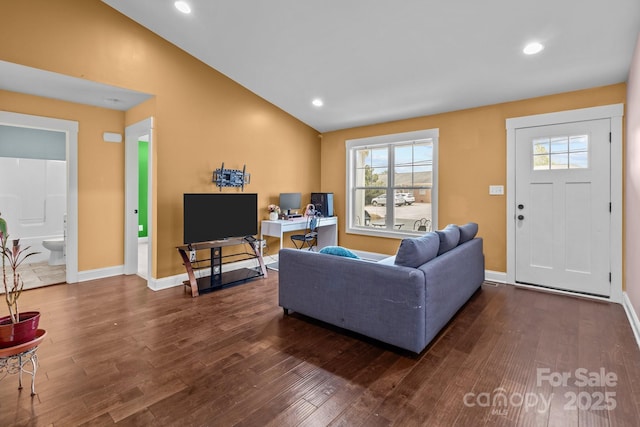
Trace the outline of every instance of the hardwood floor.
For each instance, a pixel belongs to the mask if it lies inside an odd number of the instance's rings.
[[[418,357],[294,314],[286,318],[277,304],[277,272],[269,271],[269,278],[191,299],[180,287],[158,292],[150,291],[137,276],[118,277],[71,285],[61,285],[26,291],[21,298],[21,308],[42,311],[41,327],[49,332],[39,350],[40,366],[36,380],[37,396],[31,398],[28,387],[18,392],[16,374],[0,380],[0,425],[67,426],[81,425],[226,426],[414,426],[528,425],[545,426],[637,426],[640,422],[640,355],[622,306],[486,283],[429,347]],[[602,370],[608,377],[607,382],[592,378]],[[581,379],[590,374],[591,384],[580,386]],[[570,375],[566,382],[556,381],[563,375]],[[616,406],[610,411],[597,406]]]

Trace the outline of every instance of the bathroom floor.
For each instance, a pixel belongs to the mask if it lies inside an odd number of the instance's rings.
[[[66,282],[66,265],[50,266],[47,261],[37,263],[24,264],[19,268],[24,284],[24,289],[30,289],[38,287],[62,283]]]

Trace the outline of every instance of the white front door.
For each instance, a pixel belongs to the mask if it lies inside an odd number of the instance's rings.
[[[610,272],[610,163],[610,119],[594,120],[516,129],[515,217],[516,271],[515,282],[608,297],[611,293]]]

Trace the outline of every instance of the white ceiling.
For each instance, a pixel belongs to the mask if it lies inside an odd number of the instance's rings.
[[[109,5],[321,132],[432,114],[610,84],[626,81],[635,43],[640,29],[640,1],[636,0],[457,0],[453,1],[417,0],[386,1],[376,0],[326,0],[318,2],[294,0],[187,0],[193,9],[190,15],[181,14],[173,6],[174,0],[101,0]],[[546,47],[539,55],[527,56],[522,53],[523,46],[532,39],[542,42]],[[320,108],[310,105],[314,97],[321,97],[326,104]],[[0,78],[0,88],[8,89]],[[4,72],[0,62],[0,77]]]
[[[29,67],[0,60],[0,89],[14,92],[23,93],[91,105],[99,107],[125,111],[151,97],[152,95],[112,86]]]
[[[173,6],[174,0],[102,0],[111,6],[321,132],[502,102],[626,81],[640,25],[640,0],[456,0],[452,1],[432,0],[334,0],[312,1],[290,0],[187,0],[193,10],[190,15],[181,14]],[[546,47],[541,54],[533,57],[522,54],[524,44],[539,39]],[[311,99],[321,97],[325,103],[323,108],[312,107]]]

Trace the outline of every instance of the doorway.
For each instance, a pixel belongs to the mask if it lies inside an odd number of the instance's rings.
[[[608,297],[610,293],[610,261],[608,252],[610,236],[610,145],[608,139],[610,131],[610,119],[596,120],[516,129],[516,213],[515,231],[516,239],[516,282]]]
[[[136,274],[146,279],[148,283],[152,281],[153,240],[152,225],[152,173],[153,133],[153,117],[129,126],[125,130],[125,261],[124,274]],[[146,173],[140,174],[141,166],[141,153],[147,157],[142,168],[146,167]],[[147,197],[143,197],[142,202],[147,206],[140,206],[141,200],[141,186]],[[141,222],[140,215],[145,215]],[[142,146],[147,149],[141,151]]]
[[[511,119],[507,120],[508,142],[508,221],[507,230],[508,244],[507,281],[517,285],[542,287],[617,301],[621,301],[622,195],[621,189],[622,141],[622,105],[615,105]]]
[[[64,239],[64,245],[66,268],[64,275],[67,283],[78,283],[78,122],[4,111],[0,111],[0,124],[8,126],[54,131],[64,133],[64,138],[66,165],[61,173],[66,175],[66,227]]]

